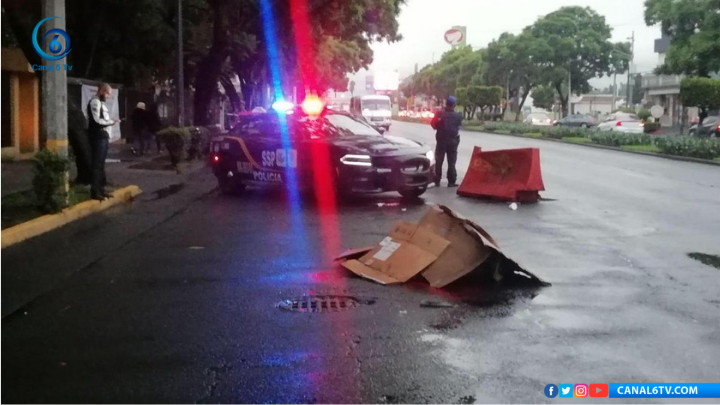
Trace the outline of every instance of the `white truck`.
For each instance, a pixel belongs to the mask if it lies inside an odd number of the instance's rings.
[[[389,130],[391,124],[392,110],[390,97],[385,95],[366,95],[351,98],[350,112],[355,115],[362,116],[371,125],[381,132]]]

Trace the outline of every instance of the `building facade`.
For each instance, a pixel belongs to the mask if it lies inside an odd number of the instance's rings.
[[[649,74],[642,77],[642,86],[645,93],[645,98],[649,103],[663,107],[664,111],[663,115],[659,120],[662,127],[673,128],[679,130],[684,130],[689,127],[688,122],[696,117],[698,113],[696,108],[693,107],[686,110],[680,101],[680,84],[684,76],[680,75],[659,75]],[[665,55],[670,43],[670,37],[663,34],[662,37],[656,40],[654,45],[654,49],[658,56],[657,66],[661,66],[665,60]]]
[[[2,78],[2,157],[12,159],[29,159],[39,150],[39,81],[20,48],[1,48]]]

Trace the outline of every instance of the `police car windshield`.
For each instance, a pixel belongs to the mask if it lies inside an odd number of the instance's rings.
[[[350,135],[373,136],[382,136],[379,132],[370,126],[364,123],[342,114],[328,114],[324,117],[331,125],[339,130],[341,135]]]

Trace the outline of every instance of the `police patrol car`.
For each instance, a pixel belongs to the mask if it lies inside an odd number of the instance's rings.
[[[315,189],[319,183],[331,184],[339,194],[397,191],[404,197],[417,197],[424,193],[434,175],[434,155],[430,148],[420,143],[400,137],[384,136],[361,119],[355,118],[351,114],[326,108],[319,99],[308,98],[299,108],[281,100],[273,103],[273,111],[249,114],[239,117],[236,126],[225,135],[214,138],[210,144],[210,162],[222,192],[226,194],[239,195],[249,186],[274,187],[298,187],[301,191]]]

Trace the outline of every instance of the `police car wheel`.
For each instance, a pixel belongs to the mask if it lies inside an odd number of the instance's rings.
[[[218,177],[218,181],[219,187],[222,193],[226,195],[234,196],[238,196],[242,194],[245,188],[245,185],[239,182],[232,178]]]
[[[404,189],[398,190],[398,191],[401,196],[405,198],[411,199],[415,199],[422,195],[425,191],[426,191],[427,187],[418,187],[414,188]]]

